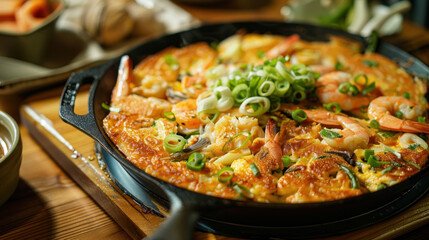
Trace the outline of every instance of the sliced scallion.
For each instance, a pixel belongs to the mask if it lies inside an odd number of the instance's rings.
[[[340,167],[342,171],[343,170],[349,178],[351,182],[351,188],[354,189],[359,189],[359,183],[358,179],[356,175],[351,169],[344,165],[337,163]]]
[[[219,182],[227,182],[231,180],[234,174],[234,169],[230,167],[225,167],[218,171],[217,176]]]
[[[292,118],[296,121],[300,123],[301,122],[307,119],[307,115],[302,109],[298,109],[292,112]]]
[[[165,63],[169,65],[172,70],[176,70],[180,67],[179,66],[177,59],[171,54],[166,54],[165,56],[164,54],[164,59]]]
[[[362,90],[362,94],[364,95],[368,95],[367,94],[375,89],[375,82],[373,82],[367,86]]]
[[[163,145],[165,150],[170,153],[175,153],[182,150],[187,142],[185,138],[179,135],[173,133],[169,133],[164,139],[164,141]]]
[[[176,121],[176,118],[174,113],[172,112],[165,112],[164,115],[167,120],[172,121]]]
[[[378,63],[373,60],[367,59],[363,60],[362,59],[362,63],[372,68],[377,67],[378,65]]]
[[[404,114],[400,111],[396,111],[395,114],[396,117],[400,119],[402,119],[403,115]]]
[[[234,151],[239,149],[245,145],[249,140],[251,136],[251,133],[249,132],[241,132],[229,138],[225,144],[224,145],[222,149],[223,152],[230,152],[227,149],[228,144],[236,138],[242,135],[247,135],[247,137],[241,145],[230,151]]]
[[[339,104],[337,103],[325,103],[327,104],[323,104],[323,107],[328,110],[328,111],[333,112],[337,114],[341,112],[341,108]]]
[[[374,119],[370,121],[369,124],[371,128],[375,129],[379,129],[380,125],[378,121]]]
[[[401,160],[403,160],[409,164],[420,170],[422,168],[420,166],[408,160],[404,159]]]
[[[102,108],[112,112],[116,112],[118,113],[120,112],[120,108],[114,107],[112,107],[103,102],[104,103],[101,103]]]
[[[337,138],[341,138],[344,137],[340,134],[336,132],[329,130],[325,128],[323,129],[318,133],[323,137],[325,137],[331,139]]]
[[[235,183],[233,187],[234,190],[242,197],[249,199],[253,198],[254,195],[253,194],[250,190],[243,186],[236,183]]]
[[[261,175],[260,174],[260,172],[258,168],[255,163],[252,163],[250,166],[250,168],[252,172],[254,175],[255,176]]]
[[[219,111],[216,109],[207,109],[197,113],[200,119],[203,123],[215,122],[219,115]]]
[[[411,94],[408,92],[403,92],[402,96],[407,99],[410,100],[411,98]]]
[[[205,155],[198,152],[193,152],[189,157],[186,165],[188,169],[196,171],[202,170],[205,166],[205,163],[206,159]]]
[[[289,155],[283,155],[281,159],[282,159],[283,166],[285,167],[289,167],[292,163],[292,162]]]

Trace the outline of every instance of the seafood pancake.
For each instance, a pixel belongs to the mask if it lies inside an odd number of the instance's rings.
[[[105,131],[112,141],[131,163],[151,175],[182,188],[217,197],[261,202],[292,203],[319,202],[348,198],[380,190],[401,182],[420,171],[426,166],[428,159],[428,141],[429,125],[427,121],[426,86],[423,81],[410,75],[394,62],[376,53],[361,54],[359,45],[348,40],[335,37],[328,42],[306,42],[297,35],[281,36],[239,33],[224,40],[217,45],[200,42],[180,48],[170,47],[144,59],[134,67],[128,55],[122,57],[116,84],[109,105],[105,108],[110,111],[103,121]]]

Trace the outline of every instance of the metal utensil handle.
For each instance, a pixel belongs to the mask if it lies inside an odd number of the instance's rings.
[[[195,225],[199,217],[199,213],[193,204],[188,204],[182,199],[172,192],[166,189],[163,189],[168,196],[170,203],[170,207],[169,212],[170,214],[163,224],[157,229],[155,233],[144,239],[151,240],[167,240],[171,239],[182,240],[191,240],[193,233]]]
[[[103,135],[100,131],[96,123],[95,116],[93,110],[93,101],[88,101],[88,113],[83,115],[79,115],[74,112],[75,103],[76,97],[81,86],[86,84],[91,83],[91,87],[89,99],[91,99],[91,95],[93,94],[93,90],[96,90],[101,78],[101,73],[106,72],[102,69],[105,69],[111,65],[109,64],[104,64],[97,67],[76,73],[72,74],[69,78],[66,84],[61,97],[59,111],[59,115],[62,120],[77,128],[83,132],[87,134],[99,142],[103,145],[107,144]]]

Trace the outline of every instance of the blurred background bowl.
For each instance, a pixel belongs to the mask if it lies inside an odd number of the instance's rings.
[[[56,22],[64,10],[65,6],[64,0],[48,0],[49,4],[55,8],[44,21],[41,25],[22,33],[0,30],[0,56],[3,56],[22,60],[36,64],[42,64],[48,46],[53,37]]]
[[[19,179],[19,169],[21,164],[22,158],[22,145],[20,133],[18,125],[12,117],[4,112],[0,111],[0,206],[5,202],[6,202],[16,189]]]

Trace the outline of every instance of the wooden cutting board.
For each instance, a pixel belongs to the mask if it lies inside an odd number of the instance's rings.
[[[36,140],[52,158],[86,193],[117,222],[133,239],[141,239],[154,233],[164,220],[164,218],[151,213],[137,204],[120,190],[109,178],[104,169],[99,165],[94,147],[95,143],[91,138],[61,120],[58,115],[60,92],[56,91],[48,97],[34,96],[29,98],[20,110],[22,123]],[[427,194],[415,204],[401,213],[387,220],[363,229],[338,236],[334,236],[327,239],[391,239],[402,235],[424,225],[429,223],[429,195]],[[78,156],[42,126],[41,121],[28,114],[28,106],[35,110],[50,120],[52,125],[84,158]],[[87,90],[83,90],[77,95],[75,111],[78,115],[86,113],[87,99],[88,94]],[[194,235],[194,239],[233,239],[227,237],[196,231]],[[162,213],[169,214],[165,209],[160,208]]]

